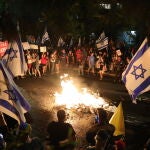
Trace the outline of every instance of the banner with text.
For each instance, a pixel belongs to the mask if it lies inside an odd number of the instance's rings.
[[[42,53],[46,52],[46,46],[42,46],[44,47],[40,47],[40,52],[44,52]]]
[[[8,50],[8,41],[2,41],[4,42],[0,41],[0,56],[1,58],[4,54],[6,50],[7,48]]]

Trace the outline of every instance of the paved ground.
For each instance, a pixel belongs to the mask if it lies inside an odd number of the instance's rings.
[[[95,91],[96,90],[100,90],[100,95],[109,100],[115,105],[117,106],[120,101],[124,102],[123,103],[123,107],[125,120],[126,130],[126,137],[128,148],[130,150],[131,149],[141,150],[142,146],[143,146],[144,142],[150,134],[150,128],[149,130],[150,120],[150,109],[149,96],[144,96],[143,100],[145,97],[149,100],[143,101],[138,101],[137,105],[133,104],[123,84],[113,84],[113,75],[105,74],[104,80],[100,81],[95,77],[91,77],[87,76],[82,77],[78,76],[76,72],[72,71],[71,73],[76,84],[82,87],[86,87],[91,89]],[[28,77],[23,79],[15,80],[15,81],[20,88],[24,95],[26,96],[32,107],[31,114],[34,120],[32,125],[33,129],[33,136],[38,136],[44,139],[46,135],[46,129],[48,122],[56,118],[56,111],[58,108],[53,108],[53,102],[54,100],[51,94],[53,92],[60,90],[60,80],[59,76],[47,74],[47,75],[41,78]],[[86,144],[84,139],[86,131],[93,122],[91,114],[83,112],[82,114],[80,110],[71,110],[74,112],[69,116],[70,120],[68,120],[72,123],[77,133],[79,140],[78,140],[81,145]]]

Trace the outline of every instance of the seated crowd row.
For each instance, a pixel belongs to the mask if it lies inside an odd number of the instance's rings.
[[[48,136],[45,137],[45,139],[41,139],[37,137],[31,137],[32,129],[31,124],[33,123],[24,123],[20,125],[15,126],[12,128],[8,128],[8,126],[4,125],[1,124],[0,129],[1,134],[0,135],[0,149],[3,150],[125,150],[127,146],[126,145],[125,139],[123,135],[115,136],[113,134],[115,130],[115,127],[111,124],[109,124],[107,111],[102,108],[98,108],[96,111],[95,115],[95,122],[87,131],[85,136],[87,144],[81,147],[79,143],[81,142],[76,139],[78,138],[76,133],[73,127],[70,123],[67,123],[67,114],[65,110],[61,109],[57,111],[57,121],[53,121],[49,122],[46,130]],[[149,150],[150,148],[150,140],[149,138],[143,147],[143,150]],[[29,118],[31,119],[29,114],[25,116]]]
[[[32,124],[26,123],[18,126],[18,125],[12,129],[5,128],[1,126],[1,133],[4,134],[4,137],[0,139],[1,149],[14,150],[31,150],[29,149],[36,150],[75,150],[79,145],[77,138],[76,132],[71,124],[66,122],[67,119],[65,110],[61,109],[57,111],[57,115],[58,121],[52,121],[48,124],[47,129],[47,135],[48,135],[44,140],[40,140],[42,139],[36,137],[32,138],[31,135],[32,130],[31,125]],[[82,147],[83,150],[125,150],[125,142],[122,136],[114,137],[113,134],[115,130],[115,127],[108,122],[107,112],[103,109],[102,108],[98,108],[96,114],[97,118],[96,116],[95,124],[91,126],[89,130],[87,131],[85,136],[86,136],[87,145]]]

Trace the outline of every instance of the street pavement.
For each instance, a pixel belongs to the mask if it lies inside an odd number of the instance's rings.
[[[149,129],[150,123],[150,105],[149,101],[150,97],[149,93],[148,93],[141,98],[141,99],[137,101],[137,104],[133,104],[129,95],[123,83],[115,83],[113,82],[114,74],[105,73],[104,78],[102,81],[98,80],[98,77],[94,76],[85,75],[80,77],[76,71],[77,70],[71,70],[73,71],[69,72],[76,84],[80,85],[82,87],[86,87],[93,90],[94,91],[99,91],[100,95],[101,96],[107,99],[112,103],[117,106],[118,105],[120,101],[122,101],[124,114],[126,129],[126,139],[129,146],[128,147],[129,150],[135,148],[133,149],[139,150],[141,149],[148,136],[150,136],[150,127]],[[22,88],[27,94],[32,92],[32,96],[33,94],[34,96],[33,89],[38,90],[41,94],[40,90],[46,89],[47,91],[50,89],[56,89],[60,87],[60,75],[51,74],[47,73],[46,75],[41,78],[29,77],[27,77],[23,79],[19,79],[15,80],[18,86]],[[40,95],[39,94],[40,99],[44,98],[44,96]]]

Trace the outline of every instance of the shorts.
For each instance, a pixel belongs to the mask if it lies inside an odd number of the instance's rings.
[[[42,67],[47,65],[45,64],[41,64]]]
[[[29,70],[30,69],[31,69],[32,64],[27,64]]]

